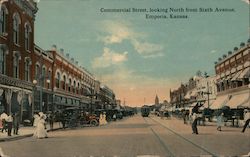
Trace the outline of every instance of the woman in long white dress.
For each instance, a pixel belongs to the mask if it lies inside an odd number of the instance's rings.
[[[46,120],[45,122],[46,116],[44,114],[40,114],[40,118],[37,124],[36,134],[37,138],[47,138],[48,137],[47,130],[45,128]]]
[[[103,118],[103,125],[106,125],[107,123],[106,117],[106,113],[104,112],[103,116],[102,120]]]

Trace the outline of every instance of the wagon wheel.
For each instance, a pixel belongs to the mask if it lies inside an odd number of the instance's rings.
[[[94,119],[90,121],[91,126],[98,126],[98,121]]]

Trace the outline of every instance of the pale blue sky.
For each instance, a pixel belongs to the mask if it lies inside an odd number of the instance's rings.
[[[73,57],[78,60],[80,64],[88,69],[101,81],[115,90],[118,99],[125,100],[129,104],[136,105],[140,105],[144,103],[144,97],[146,97],[146,103],[152,103],[156,94],[160,96],[160,101],[169,97],[169,89],[177,88],[181,82],[187,81],[197,70],[206,71],[210,74],[214,74],[214,61],[231,50],[242,42],[246,42],[249,37],[249,5],[243,0],[138,0],[41,0],[38,4],[39,11],[38,11],[35,23],[35,43],[44,49],[50,49],[51,45],[56,44],[58,48],[62,48]],[[201,8],[217,7],[222,8],[234,8],[235,12],[213,13],[178,13],[188,15],[189,19],[170,19],[150,20],[145,18],[145,13],[101,13],[99,8],[171,8],[169,7],[178,8]],[[170,15],[164,13],[157,13],[160,14]]]

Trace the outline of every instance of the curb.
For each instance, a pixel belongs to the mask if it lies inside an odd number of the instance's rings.
[[[33,134],[25,134],[27,135],[22,135],[14,137],[10,137],[2,138],[1,137],[0,142],[12,141],[22,139],[24,138],[33,136]]]
[[[33,133],[29,133],[31,134],[20,135],[18,136],[14,136],[8,137],[0,138],[0,143],[3,142],[11,141],[23,139],[28,137],[32,137],[33,135]],[[50,132],[62,129],[63,128],[55,128],[57,129],[47,130],[47,132]]]

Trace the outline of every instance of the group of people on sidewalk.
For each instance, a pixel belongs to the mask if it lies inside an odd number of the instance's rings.
[[[191,114],[192,118],[191,117],[192,123],[192,128],[193,134],[198,134],[198,130],[197,125],[198,125],[198,121],[201,120],[201,116],[198,112],[198,110],[194,109],[193,109]],[[250,109],[244,109],[244,121],[245,123],[241,132],[244,133],[246,129],[249,125],[250,121]],[[217,118],[217,129],[218,131],[222,131],[222,126],[224,125],[225,119],[224,114],[225,113],[221,112],[217,115],[216,120]],[[184,124],[186,124],[185,119],[184,120]]]
[[[1,133],[3,133],[7,132],[7,133],[8,136],[12,136],[12,130],[13,128],[13,133],[14,135],[18,135],[18,133],[20,122],[20,117],[18,112],[14,113],[15,114],[9,113],[8,115],[5,111],[1,113],[0,118],[0,125]]]

